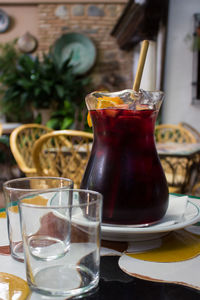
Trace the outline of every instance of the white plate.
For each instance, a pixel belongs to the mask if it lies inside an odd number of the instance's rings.
[[[177,219],[177,215],[175,222],[169,222],[167,216],[167,212],[165,217],[158,223],[154,225],[146,227],[142,227],[120,226],[112,226],[103,224],[101,227],[101,234],[103,240],[118,241],[135,241],[155,239],[167,234],[168,232],[184,228],[185,227],[194,224],[200,220],[200,207],[191,201],[193,199],[188,199],[186,208],[185,209],[184,214],[180,216],[180,219]],[[175,197],[170,195],[169,201],[171,205],[172,204],[179,199],[181,201],[180,197]]]

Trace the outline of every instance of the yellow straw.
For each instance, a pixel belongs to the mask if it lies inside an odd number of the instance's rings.
[[[136,74],[133,86],[133,90],[137,92],[139,89],[141,81],[143,71],[146,58],[148,48],[149,44],[149,42],[148,40],[144,40],[142,43],[142,45],[139,60]]]

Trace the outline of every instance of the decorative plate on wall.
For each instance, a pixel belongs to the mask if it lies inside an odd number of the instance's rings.
[[[95,62],[96,58],[96,49],[93,42],[86,36],[82,34],[76,33],[68,33],[70,34],[65,34],[60,37],[55,43],[53,48],[53,52],[56,58],[57,62],[60,66],[68,59],[69,59],[71,55],[71,60],[70,64],[73,66],[74,72],[74,73],[78,75],[82,75],[86,73],[91,69]]]
[[[31,53],[36,50],[37,46],[37,41],[35,37],[28,32],[25,33],[25,34],[18,39],[17,44],[21,52],[22,51],[24,53]]]
[[[8,28],[10,24],[10,19],[8,15],[2,10],[0,8],[0,33],[1,33],[5,32]]]

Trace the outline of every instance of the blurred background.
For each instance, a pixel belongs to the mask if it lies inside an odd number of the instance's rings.
[[[142,40],[148,39],[150,43],[144,71],[140,88],[147,90],[161,90],[165,91],[165,98],[156,124],[177,124],[185,122],[194,128],[199,134],[200,128],[199,116],[200,110],[200,0],[98,0],[94,1],[88,0],[0,0],[0,122],[2,126],[0,161],[2,165],[2,179],[19,176],[17,168],[12,170],[12,174],[8,175],[9,169],[3,162],[12,162],[13,158],[10,152],[10,159],[6,158],[5,147],[9,147],[9,136],[13,130],[22,124],[31,123],[42,124],[54,130],[65,129],[81,130],[92,132],[87,122],[87,110],[84,99],[89,92],[96,90],[114,91],[132,88],[137,66]]]
[[[156,81],[155,88],[164,90],[166,95],[162,111],[162,121],[166,123],[178,123],[185,120],[200,131],[200,122],[198,121],[200,97],[199,52],[200,45],[198,41],[200,33],[199,24],[200,4],[198,0],[161,0],[130,0],[106,0],[86,1],[82,0],[76,1],[64,0],[60,1],[46,0],[41,1],[19,0],[0,0],[1,13],[0,20],[1,25],[0,42],[3,45],[17,39],[16,48],[21,53],[25,53],[34,57],[38,54],[41,59],[44,52],[48,53],[55,43],[62,37],[60,53],[69,57],[70,48],[66,49],[68,34],[77,33],[90,39],[95,49],[95,59],[89,50],[83,54],[79,53],[82,57],[78,63],[82,64],[87,59],[90,66],[85,68],[78,76],[80,80],[87,77],[88,82],[83,84],[84,88],[79,93],[79,97],[75,95],[73,100],[67,97],[69,102],[62,108],[66,117],[68,109],[70,119],[72,114],[70,110],[77,110],[73,107],[72,102],[78,102],[76,106],[83,102],[84,93],[96,89],[118,90],[125,88],[131,88],[136,67],[141,40],[148,39],[153,41],[149,69],[144,80]],[[8,107],[3,108],[2,119],[7,112],[7,121],[26,122],[25,116],[12,116]],[[75,127],[69,120],[65,122],[66,126],[54,123],[53,127]],[[66,97],[65,91],[60,91],[60,99],[64,93]],[[77,46],[80,41],[81,35],[77,41]]]

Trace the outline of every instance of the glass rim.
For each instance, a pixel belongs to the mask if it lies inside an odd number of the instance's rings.
[[[95,98],[95,94],[99,94],[102,95],[102,94],[106,96],[107,95],[111,95],[111,94],[115,96],[116,95],[118,95],[124,92],[129,92],[135,94],[145,94],[145,93],[150,94],[159,94],[164,95],[164,91],[158,90],[146,90],[140,89],[139,91],[135,91],[132,89],[125,89],[123,90],[110,92],[108,91],[94,91],[88,94],[86,97],[89,96],[94,96]],[[143,92],[144,90],[144,93]]]
[[[43,188],[31,188],[13,187],[9,186],[10,183],[19,182],[24,182],[30,180],[49,180],[47,179],[62,181],[68,182],[72,184],[72,188],[74,184],[74,183],[72,179],[62,177],[46,176],[39,176],[35,177],[27,177],[12,179],[7,181],[3,183],[3,188],[4,190],[15,191],[13,190],[22,191],[45,191],[61,189],[66,188],[66,186],[62,187],[47,188],[41,189]]]
[[[164,91],[158,90],[148,91],[141,89],[139,91],[135,91],[132,89],[123,89],[125,90],[109,92],[105,91],[94,91],[88,94],[85,99],[88,111],[108,110],[112,109],[136,111],[135,112],[141,111],[140,105],[144,105],[144,110],[154,110],[159,111],[165,95]],[[102,101],[107,102],[105,106]],[[121,99],[122,101],[117,102]],[[103,105],[98,105],[101,104]]]
[[[52,205],[46,206],[37,204],[30,204],[26,202],[22,202],[23,200],[24,199],[19,199],[18,202],[19,207],[28,207],[36,209],[60,209],[71,208],[75,208],[93,205],[99,203],[102,205],[103,201],[103,197],[102,194],[96,191],[84,189],[78,189],[68,188],[66,187],[64,188],[51,189],[44,191],[46,190],[41,191],[40,195],[43,194],[45,194],[54,191],[59,191],[57,190],[64,191],[71,191],[72,193],[76,192],[80,193],[79,192],[89,193],[92,195],[96,195],[97,197],[97,198],[92,200],[89,202],[81,203],[77,204],[61,205]],[[30,194],[27,196],[37,196],[38,193],[37,192],[30,195]]]

